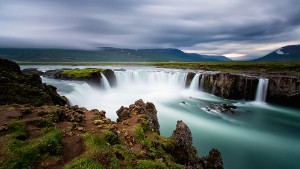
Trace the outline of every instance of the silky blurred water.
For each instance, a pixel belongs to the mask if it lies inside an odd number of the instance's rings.
[[[217,148],[222,154],[224,165],[226,169],[264,169],[268,168],[277,169],[294,169],[299,168],[300,162],[300,110],[286,107],[282,107],[259,102],[251,102],[227,100],[206,93],[200,92],[194,84],[191,89],[185,88],[180,79],[185,79],[187,70],[157,69],[153,67],[126,67],[126,71],[116,71],[118,82],[118,87],[109,89],[93,88],[84,82],[75,81],[56,80],[42,77],[43,82],[56,86],[60,94],[66,96],[72,105],[78,104],[89,109],[96,108],[105,110],[108,117],[114,120],[117,118],[116,111],[122,106],[128,106],[138,99],[142,99],[146,102],[153,102],[158,110],[158,117],[161,128],[161,134],[165,136],[170,136],[175,128],[176,120],[183,120],[191,129],[193,136],[193,144],[197,148],[199,155],[206,155],[211,148]],[[215,111],[206,111],[205,106],[212,103],[233,103],[237,108],[235,114],[225,114]],[[60,68],[65,66],[44,66],[39,68],[43,70]],[[26,66],[29,67],[39,67],[37,66]]]

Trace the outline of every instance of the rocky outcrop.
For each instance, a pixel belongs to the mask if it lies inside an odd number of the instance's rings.
[[[77,106],[55,106],[27,107],[23,105],[6,105],[1,107],[0,112],[0,139],[2,147],[6,147],[11,142],[22,142],[21,146],[28,147],[26,153],[13,150],[13,152],[5,151],[1,151],[0,160],[9,162],[0,164],[6,168],[22,168],[26,167],[35,168],[36,163],[45,168],[63,168],[67,165],[73,168],[79,165],[77,161],[87,161],[97,168],[165,168],[210,169],[223,169],[223,165],[221,155],[218,150],[212,149],[208,155],[200,158],[192,144],[192,135],[188,126],[183,121],[178,121],[172,136],[167,138],[158,135],[157,131],[148,130],[150,126],[143,126],[144,122],[151,122],[159,126],[157,119],[155,106],[151,103],[145,103],[140,99],[127,108],[129,112],[129,119],[126,113],[124,119],[116,123],[105,117],[105,111],[101,111],[94,109],[89,111],[85,108],[80,108]],[[34,156],[35,159],[27,163],[25,167],[20,167],[24,162],[23,158],[28,158]],[[47,154],[53,152],[54,147],[58,160],[51,161],[52,157]],[[18,137],[5,137],[12,132]],[[44,141],[51,141],[51,143],[38,141],[42,138],[48,138]],[[60,134],[54,135],[48,132],[58,131]],[[31,148],[39,148],[42,150],[36,151],[31,151]],[[80,141],[71,141],[79,137],[82,136]],[[76,151],[72,151],[80,146],[83,147]],[[15,153],[19,153],[22,158],[13,154]],[[70,160],[77,158],[74,163]],[[28,143],[35,146],[27,146]],[[159,131],[158,127],[150,127],[155,128]],[[37,152],[43,155],[36,155]],[[14,122],[18,119],[18,123]]]
[[[110,70],[111,69],[107,69],[103,71],[103,74],[107,79],[111,87],[115,87],[117,84],[116,75],[115,77],[114,71]]]
[[[184,85],[188,88],[190,85],[193,79],[196,74],[192,72],[190,72],[187,74],[186,85]]]
[[[189,128],[184,122],[180,120],[181,121],[177,121],[176,129],[173,131],[172,138],[172,143],[174,147],[172,153],[175,159],[175,161],[181,164],[192,167],[193,168],[200,168],[199,160],[200,162],[200,160],[198,156],[197,155],[197,151],[192,145],[192,136],[191,132]]]
[[[212,149],[209,153],[209,155],[202,158],[202,163],[203,169],[223,169],[223,163],[222,159],[221,154],[217,149]]]
[[[210,105],[205,107],[206,109],[206,111],[210,111],[214,110],[219,112],[222,113],[229,113],[234,114],[235,111],[234,111],[236,108],[237,107],[232,104],[210,104]]]
[[[89,84],[95,86],[100,86],[100,80],[102,77],[101,71],[103,74],[107,79],[111,87],[116,85],[116,77],[113,71],[109,69],[102,70],[100,69],[94,69],[88,68],[86,69],[59,69],[46,71],[44,74],[44,76],[51,78],[57,79],[68,80],[75,80],[84,81]]]
[[[22,73],[19,66],[15,63],[11,61],[4,59],[0,59],[0,105],[11,104],[20,104],[37,106],[46,105],[65,105],[67,102],[66,98],[59,96],[54,86],[43,84],[41,79],[39,75],[26,75]]]
[[[32,75],[36,74],[41,76],[44,75],[44,72],[40,71],[36,68],[25,68],[27,69],[23,69],[22,72],[23,73],[27,75]]]
[[[147,120],[143,125],[146,125],[149,130],[152,131],[159,133],[160,133],[160,129],[159,131],[160,126],[158,122],[157,115],[157,111],[153,103],[148,103],[150,102],[144,103],[142,99],[138,100],[133,104],[129,106],[129,108],[123,106],[116,112],[118,116],[117,122],[121,122],[128,119],[133,116],[141,114],[145,115]]]
[[[247,100],[255,100],[259,79],[260,77],[255,76],[251,76],[239,74],[221,73],[214,74],[202,74],[203,87],[202,87],[204,92],[210,93],[222,98],[229,99],[242,100],[240,99]],[[284,105],[300,107],[300,78],[292,76],[272,75],[263,75],[263,78],[269,79],[266,102]]]
[[[203,83],[203,91],[209,93],[211,93],[217,96],[228,99],[237,99],[254,100],[256,92],[256,88],[258,83],[258,79],[254,77],[242,75],[233,74],[225,73],[218,73],[216,74],[204,74],[203,73],[202,78],[204,78]]]
[[[278,76],[268,76],[267,78],[269,79],[268,86],[267,96],[266,101],[272,103],[288,105],[298,107],[300,107],[300,78],[296,77]]]

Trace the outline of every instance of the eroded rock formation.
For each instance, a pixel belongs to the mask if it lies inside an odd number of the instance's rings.
[[[116,112],[118,116],[117,122],[121,122],[128,119],[133,116],[141,114],[145,115],[147,120],[146,124],[150,131],[154,131],[155,132],[160,133],[159,127],[160,128],[157,117],[157,111],[153,103],[148,103],[150,102],[144,103],[142,99],[139,100],[138,100],[133,104],[129,106],[129,108],[123,106]]]
[[[197,151],[192,145],[192,136],[191,132],[189,128],[184,122],[180,120],[181,121],[177,121],[176,129],[173,131],[172,138],[172,143],[174,146],[172,153],[175,159],[175,161],[179,163],[187,166],[191,166],[193,168],[200,168],[199,160],[200,162],[200,160],[198,156],[197,155]]]
[[[67,103],[67,99],[58,95],[56,91],[56,87],[49,85],[43,84],[40,76],[36,74],[32,75],[26,75],[21,72],[19,65],[11,61],[4,59],[0,59],[0,105],[11,104],[20,104],[37,106],[46,105],[64,105]]]

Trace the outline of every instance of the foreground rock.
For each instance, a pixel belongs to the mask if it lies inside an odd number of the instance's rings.
[[[148,103],[150,102],[144,103],[142,99],[138,100],[133,104],[129,106],[129,108],[123,106],[116,112],[118,116],[117,122],[122,122],[134,116],[143,114],[145,117],[146,121],[142,122],[145,123],[142,125],[146,125],[150,131],[153,131],[158,133],[159,134],[160,133],[159,128],[160,128],[157,117],[157,111],[153,103]]]
[[[21,72],[19,65],[11,61],[4,59],[0,59],[0,105],[13,104],[20,104],[37,106],[46,105],[65,105],[67,102],[66,98],[59,96],[56,91],[56,87],[49,85],[43,84],[41,79],[39,75],[26,75]]]
[[[119,112],[119,118],[118,122],[114,122],[105,117],[105,112],[94,109],[90,111],[84,108],[80,108],[76,106],[53,106],[31,107],[16,105],[12,105],[2,106],[0,110],[0,166],[7,168],[20,168],[24,167],[39,168],[121,168],[177,168],[222,169],[223,165],[221,155],[216,149],[212,149],[208,156],[200,158],[192,144],[192,135],[188,126],[183,121],[178,121],[172,137],[166,138],[159,135],[159,125],[157,121],[157,114],[155,106],[151,103],[145,103],[140,99],[127,108],[122,107]],[[17,147],[22,151],[8,150],[4,149],[12,142],[18,142]],[[123,116],[126,108],[129,115]],[[18,147],[20,145],[24,147]]]
[[[182,121],[177,121],[176,129],[173,131],[172,138],[172,143],[174,146],[174,150],[173,148],[172,154],[174,157],[176,162],[189,166],[193,168],[200,168],[200,159],[197,155],[197,151],[192,145],[192,135],[190,130],[188,126]]]

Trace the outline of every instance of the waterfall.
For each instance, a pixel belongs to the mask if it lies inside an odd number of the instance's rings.
[[[196,74],[193,78],[190,85],[189,89],[195,91],[197,91],[199,88],[199,81],[201,74]]]
[[[203,91],[204,89],[204,75],[201,76],[200,87],[200,91]]]
[[[270,80],[266,79],[261,79],[263,78],[259,79],[259,82],[257,88],[256,97],[255,101],[258,102],[265,102],[266,96],[267,94],[268,82]]]
[[[101,87],[105,90],[109,90],[110,89],[110,85],[106,77],[101,73],[100,84]]]
[[[129,70],[125,71],[116,71],[114,72],[116,76],[117,81],[117,85],[118,87],[122,86],[133,85],[145,85],[156,86],[164,84],[166,84],[173,87],[175,86],[180,88],[184,88],[186,83],[187,75],[187,73],[181,72],[173,72],[153,71],[132,70]]]

